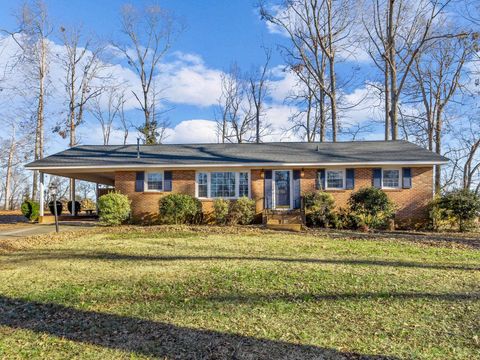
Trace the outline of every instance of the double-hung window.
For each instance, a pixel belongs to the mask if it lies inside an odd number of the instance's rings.
[[[197,196],[200,198],[229,198],[234,199],[243,196],[249,196],[249,172],[236,172],[224,171],[222,172],[198,172],[196,177],[197,183]]]
[[[148,172],[146,173],[145,182],[145,189],[148,191],[163,191],[164,176],[163,172]]]
[[[206,173],[197,173],[197,179],[198,193],[198,197],[205,198],[209,197],[208,196],[208,174]]]
[[[400,169],[382,169],[382,188],[400,188]]]
[[[326,170],[326,188],[329,189],[344,189],[345,187],[345,171],[343,170]]]

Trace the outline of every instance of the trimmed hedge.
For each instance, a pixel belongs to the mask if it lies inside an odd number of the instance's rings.
[[[159,200],[159,207],[160,221],[165,224],[178,224],[197,223],[201,222],[202,212],[202,205],[199,200],[189,195],[183,194],[170,194],[163,197]]]
[[[214,200],[213,205],[213,218],[216,224],[221,225],[227,224],[228,218],[230,204],[230,202],[231,201],[220,198]]]
[[[361,227],[374,228],[380,228],[386,226],[387,221],[393,217],[395,212],[395,206],[383,190],[373,187],[365,187],[351,194],[348,202],[350,209],[354,216],[358,218],[358,222]]]
[[[319,191],[315,191],[304,194],[304,198],[306,218],[308,226],[332,227],[336,227],[337,219],[336,213],[334,212],[335,204],[334,197],[330,194],[325,192]]]
[[[472,224],[475,219],[480,216],[480,197],[472,191],[467,189],[462,189],[449,192],[434,201],[434,210],[438,211],[437,215],[440,219],[445,220],[451,219],[457,224],[459,231],[465,231],[472,227]]]
[[[33,222],[38,220],[40,212],[40,207],[39,203],[31,200],[26,200],[21,206],[21,211],[24,216],[30,221]]]
[[[228,217],[231,224],[237,224],[246,225],[251,224],[254,218],[255,214],[255,201],[245,196],[243,196],[233,201],[231,201],[229,211]]]
[[[99,216],[100,222],[106,225],[119,225],[125,222],[129,219],[131,211],[130,201],[126,195],[116,192],[111,192],[101,196],[98,200]]]

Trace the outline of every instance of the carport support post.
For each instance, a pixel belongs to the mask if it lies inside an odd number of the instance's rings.
[[[39,201],[40,207],[39,211],[40,221],[42,221],[44,216],[44,194],[45,190],[44,183],[44,179],[45,177],[43,172],[40,172],[40,182],[39,193],[40,191],[39,197],[40,195]]]
[[[75,216],[75,180],[76,179],[72,178],[70,180],[70,191],[71,209],[71,216]]]
[[[99,191],[99,185],[100,184],[96,183],[96,191],[95,193],[96,197],[95,201],[96,205],[96,214],[98,217],[99,210],[98,212],[98,207]]]

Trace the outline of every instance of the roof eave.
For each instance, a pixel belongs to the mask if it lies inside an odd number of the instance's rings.
[[[372,162],[342,162],[296,163],[274,163],[270,162],[258,163],[213,163],[197,164],[193,163],[189,164],[135,164],[113,165],[107,165],[97,166],[93,165],[71,166],[36,166],[32,163],[25,165],[25,168],[31,170],[67,170],[90,169],[95,170],[100,169],[117,170],[151,168],[166,168],[173,169],[196,168],[209,168],[228,167],[232,168],[249,167],[253,168],[264,167],[294,167],[347,166],[356,166],[360,167],[371,166],[389,166],[393,165],[402,166],[419,166],[426,165],[430,166],[447,164],[449,160],[431,160],[429,161],[386,161],[380,162],[376,161]]]

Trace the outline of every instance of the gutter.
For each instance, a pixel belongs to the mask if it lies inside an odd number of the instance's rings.
[[[107,170],[123,170],[153,168],[178,169],[218,168],[262,168],[295,167],[303,167],[305,168],[320,167],[357,166],[358,167],[386,166],[394,165],[399,166],[415,166],[419,167],[425,165],[431,166],[447,164],[449,161],[385,161],[383,162],[339,162],[335,163],[331,162],[325,163],[248,163],[219,164],[217,163],[209,164],[142,164],[120,165],[116,165],[94,166],[90,165],[80,166],[34,166],[26,165],[25,168],[31,170],[84,170],[86,169],[98,171]]]

